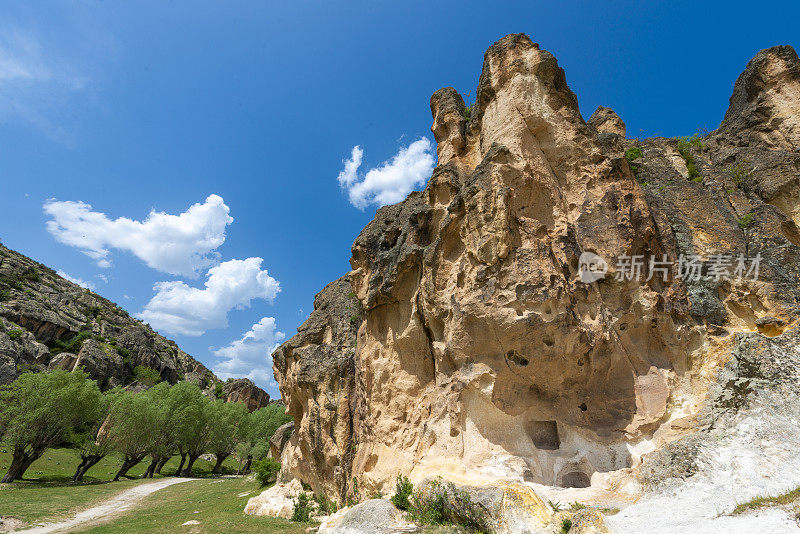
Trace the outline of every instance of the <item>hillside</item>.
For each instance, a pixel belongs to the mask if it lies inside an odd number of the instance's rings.
[[[181,380],[193,381],[211,394],[215,394],[219,383],[222,388],[221,395],[230,400],[245,402],[251,410],[267,404],[269,395],[246,378],[223,383],[207,368],[179,348],[175,342],[156,333],[147,325],[132,317],[120,306],[59,276],[55,271],[0,244],[0,384],[10,383],[22,372],[82,368],[104,389],[129,385],[137,379],[137,373],[153,378],[150,368],[162,379],[173,384]]]

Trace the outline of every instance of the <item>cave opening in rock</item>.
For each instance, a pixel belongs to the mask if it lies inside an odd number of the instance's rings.
[[[546,450],[556,450],[560,448],[560,440],[556,421],[530,421],[527,425],[527,432],[533,443],[536,448]]]
[[[586,473],[579,471],[571,471],[563,476],[561,485],[562,487],[577,488],[584,488],[589,487],[591,483],[589,477]]]

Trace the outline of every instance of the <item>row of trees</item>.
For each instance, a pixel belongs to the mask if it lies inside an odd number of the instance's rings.
[[[74,372],[52,371],[41,373],[24,373],[14,383],[0,388],[0,433],[13,450],[12,462],[1,482],[11,482],[21,478],[25,472],[47,449],[67,442],[78,449],[81,460],[72,480],[80,481],[89,469],[114,450],[123,457],[123,463],[113,480],[117,480],[146,458],[151,460],[143,476],[150,477],[160,472],[169,459],[176,455],[180,455],[180,465],[175,473],[191,477],[194,463],[202,454],[211,453],[217,458],[213,473],[218,473],[225,459],[233,454],[246,464],[243,470],[249,470],[250,463],[267,455],[270,439],[277,428],[288,420],[281,405],[270,405],[250,414],[243,404],[211,399],[194,383],[180,382],[172,386],[162,382],[144,391],[136,393],[115,388],[103,394],[95,382],[80,370]]]

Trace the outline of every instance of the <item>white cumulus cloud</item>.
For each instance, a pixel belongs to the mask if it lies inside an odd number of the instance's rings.
[[[368,170],[361,177],[358,172],[363,160],[363,150],[359,145],[353,148],[350,159],[344,161],[344,168],[337,177],[340,186],[348,193],[350,203],[362,210],[371,204],[378,206],[396,203],[404,199],[412,190],[425,184],[434,167],[435,159],[433,155],[431,142],[426,138],[422,138],[402,148],[392,158],[379,166]]]
[[[212,194],[202,203],[196,203],[178,215],[152,211],[142,222],[124,217],[112,219],[103,213],[92,210],[92,206],[84,202],[48,200],[42,209],[52,218],[47,223],[47,230],[60,242],[77,248],[93,259],[102,267],[110,267],[111,248],[130,252],[154,269],[174,275],[196,276],[199,270],[205,269],[218,261],[218,256],[214,251],[225,242],[226,228],[233,220],[222,197]]]
[[[173,334],[196,336],[202,335],[206,330],[227,327],[227,313],[232,309],[248,307],[253,299],[263,299],[272,302],[280,290],[279,282],[271,277],[266,270],[261,270],[262,258],[253,257],[243,260],[229,260],[209,269],[204,288],[194,288],[182,281],[160,282],[155,285],[156,293],[137,317],[148,323],[157,330]]]
[[[59,276],[77,285],[90,290],[94,291],[96,286],[92,283],[76,277],[71,276],[62,270],[59,270],[55,273]]]
[[[262,387],[276,386],[273,376],[271,354],[285,337],[284,333],[277,330],[275,319],[271,317],[264,317],[239,339],[226,346],[213,351],[214,355],[222,360],[213,369],[216,375],[222,379],[244,377],[249,378]]]

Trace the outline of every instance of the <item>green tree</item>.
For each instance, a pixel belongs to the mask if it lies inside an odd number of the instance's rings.
[[[73,433],[92,425],[101,417],[101,393],[95,382],[89,379],[83,371],[79,370],[73,373],[62,371],[53,371],[41,373],[24,373],[11,384],[0,387],[0,430],[12,449],[12,462],[1,482],[10,482],[21,478],[30,465],[42,455],[45,451]]]
[[[143,384],[146,386],[150,387],[163,381],[163,379],[159,373],[154,369],[148,366],[139,365],[134,368],[134,380]]]
[[[100,417],[83,431],[76,433],[73,441],[80,455],[81,461],[73,478],[74,482],[82,481],[84,476],[89,469],[95,465],[112,450],[113,444],[107,431],[108,414],[115,399],[122,390],[116,389],[108,392],[103,395],[100,402]]]
[[[207,404],[211,402],[202,392],[196,384],[188,382],[181,382],[170,388],[171,401],[176,405],[172,427],[175,434],[176,446],[182,458],[177,473],[186,476],[192,476],[192,466],[198,457],[206,451],[208,444],[209,425]]]
[[[107,432],[115,450],[124,456],[123,463],[114,478],[114,482],[126,475],[129,470],[142,461],[147,454],[155,432],[156,414],[147,395],[125,391],[117,397],[110,411]]]
[[[244,472],[249,471],[252,460],[258,460],[266,456],[269,451],[269,441],[273,436],[278,428],[293,419],[285,413],[285,405],[278,403],[271,403],[264,407],[251,413],[250,420],[248,438],[251,447],[250,454],[245,465]]]
[[[207,410],[209,425],[207,450],[216,456],[216,462],[212,472],[219,473],[223,461],[234,452],[238,443],[247,437],[248,425],[249,421],[247,408],[244,404],[235,402],[229,403],[220,400],[216,400],[207,404]]]
[[[139,394],[148,398],[150,405],[153,431],[146,452],[151,457],[151,461],[142,478],[152,478],[174,454],[176,449],[176,438],[173,428],[175,413],[180,407],[173,402],[170,393],[170,387],[166,382],[162,382]]]

